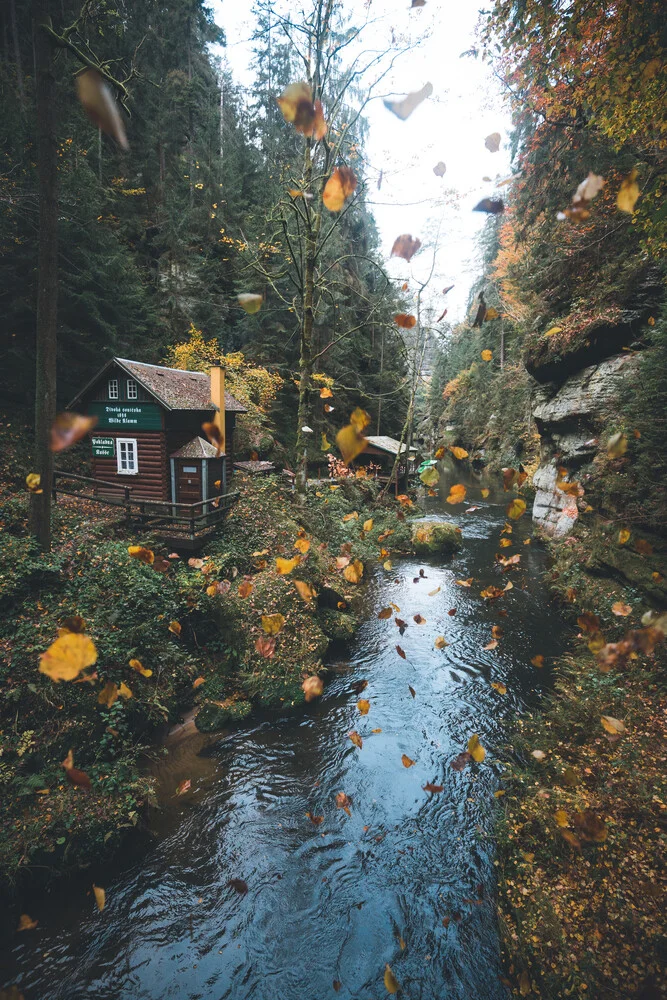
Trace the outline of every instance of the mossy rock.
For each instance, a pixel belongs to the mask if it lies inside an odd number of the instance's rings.
[[[330,639],[334,641],[344,641],[350,639],[355,633],[358,627],[358,622],[354,616],[329,609],[324,609],[319,612],[318,621],[320,627],[325,635]]]
[[[209,702],[203,705],[195,717],[196,728],[203,733],[219,733],[230,726],[243,720],[250,714],[252,707],[250,701],[228,699],[224,702]]]
[[[448,522],[436,521],[422,521],[413,523],[411,541],[414,552],[419,555],[447,555],[452,554],[460,549],[462,545],[461,529],[455,525]]]

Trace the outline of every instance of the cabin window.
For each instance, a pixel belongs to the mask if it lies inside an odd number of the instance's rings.
[[[117,470],[118,474],[130,475],[138,473],[137,448],[137,443],[136,439],[132,439],[116,438],[117,450]]]
[[[108,384],[108,399],[119,399],[119,383],[118,379],[109,379]]]
[[[127,379],[127,399],[138,399],[138,389],[137,382],[132,379]]]

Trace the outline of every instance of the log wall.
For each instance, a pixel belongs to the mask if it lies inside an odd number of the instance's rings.
[[[169,470],[165,433],[161,431],[113,431],[103,430],[104,436],[119,438],[132,438],[137,440],[138,473],[133,475],[117,474],[117,457],[109,458],[92,457],[92,477],[116,484],[121,488],[132,487],[131,497],[160,500],[171,500]],[[103,488],[99,487],[98,492],[103,492]]]

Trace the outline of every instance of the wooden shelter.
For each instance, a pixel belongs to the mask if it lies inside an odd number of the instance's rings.
[[[234,429],[237,414],[247,412],[244,406],[224,390],[224,370],[214,367],[209,374],[180,370],[114,357],[107,362],[69,404],[69,408],[97,417],[97,423],[91,437],[93,479],[97,482],[96,495],[130,494],[132,500],[166,501],[175,504],[194,504],[228,492],[234,459]],[[216,423],[220,436],[220,451],[203,438],[202,424],[206,422]]]
[[[398,493],[398,484],[400,479],[412,473],[416,467],[417,455],[416,449],[411,447],[408,452],[407,446],[396,439],[384,435],[366,436],[366,444],[363,450],[356,458],[353,465],[357,467],[364,466],[368,471],[369,476],[384,482],[389,481],[396,457],[401,451],[401,459],[398,465],[396,475],[393,480],[395,492]],[[408,461],[404,458],[408,455]]]

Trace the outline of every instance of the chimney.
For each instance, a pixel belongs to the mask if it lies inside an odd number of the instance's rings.
[[[218,365],[210,368],[211,400],[216,410],[213,421],[220,431],[220,439],[219,448],[222,454],[226,454],[225,421],[225,376],[224,369]]]

